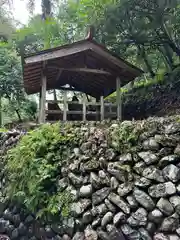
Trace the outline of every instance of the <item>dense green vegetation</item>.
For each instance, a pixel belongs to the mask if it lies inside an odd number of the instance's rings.
[[[91,24],[94,34],[94,38],[99,42],[106,45],[109,49],[145,71],[143,76],[122,89],[124,102],[126,107],[131,106],[135,109],[138,117],[139,113],[139,108],[144,110],[142,117],[146,116],[145,111],[150,111],[161,102],[166,105],[162,98],[165,94],[169,96],[180,96],[179,84],[180,36],[180,0],[82,0],[78,1],[70,0],[58,3],[56,1],[42,0],[42,13],[38,15],[33,15],[33,7],[36,1],[31,0],[29,3],[31,18],[27,24],[16,27],[15,19],[10,18],[10,14],[7,9],[8,1],[0,7],[0,111],[3,115],[4,122],[13,120],[36,119],[37,104],[33,98],[29,98],[24,92],[22,82],[21,56],[45,49],[76,41],[86,37],[88,28]],[[19,200],[23,201],[27,208],[34,212],[38,212],[38,216],[47,218],[61,213],[67,215],[71,197],[68,192],[61,191],[58,181],[62,166],[67,162],[67,156],[79,141],[77,133],[69,134],[67,129],[62,130],[63,126],[53,125],[45,125],[36,130],[31,132],[26,136],[24,136],[18,145],[8,153],[7,168],[9,178],[8,193]],[[117,132],[118,142],[115,148],[132,148],[137,139],[139,133],[134,130],[132,126],[125,126]],[[137,116],[130,107],[130,118]],[[114,94],[109,98],[114,99]]]
[[[22,118],[35,118],[35,114],[37,107],[36,103],[30,99],[27,98],[23,90],[22,77],[22,70],[20,60],[15,50],[7,48],[6,48],[4,44],[1,44],[0,47],[0,94],[2,101],[2,109],[4,113],[8,116],[13,119],[15,114],[16,114],[17,119],[22,120]]]
[[[47,124],[42,126],[38,129],[28,133],[28,135],[24,136],[16,147],[9,151],[7,158],[7,166],[6,170],[9,176],[8,191],[8,195],[23,203],[31,211],[37,214],[38,217],[47,218],[58,215],[60,218],[60,213],[64,216],[68,215],[69,211],[69,205],[72,200],[71,194],[60,185],[58,181],[62,176],[61,167],[66,165],[73,148],[76,147],[79,141],[77,133],[73,133],[71,128],[66,125],[67,126],[59,126],[59,124],[51,125]]]
[[[58,3],[58,1],[42,0],[42,13],[39,15],[33,15],[33,9],[36,2],[32,0],[28,2],[31,14],[31,18],[27,24],[16,27],[16,21],[9,16],[11,16],[7,9],[8,1],[3,1],[4,3],[0,8],[0,35],[1,39],[0,46],[0,85],[3,89],[0,93],[2,101],[2,107],[9,119],[20,119],[29,118],[29,115],[35,116],[36,110],[36,104],[24,94],[22,87],[22,74],[20,56],[41,50],[76,41],[85,38],[89,26],[91,25],[94,32],[94,38],[98,41],[104,44],[112,51],[144,70],[145,72],[144,76],[124,88],[123,91],[133,93],[138,91],[138,96],[145,97],[141,88],[160,80],[164,81],[164,75],[172,72],[179,65],[180,47],[180,0],[174,0],[101,0],[97,1],[89,0],[74,1],[70,0]],[[4,88],[4,83],[8,86]],[[21,107],[26,105],[25,109]],[[29,114],[29,105],[31,110]]]

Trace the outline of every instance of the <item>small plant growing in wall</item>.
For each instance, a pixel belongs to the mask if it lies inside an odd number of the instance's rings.
[[[68,131],[68,129],[62,129],[59,124],[50,125],[50,123],[42,126],[38,129],[28,133],[27,135],[23,137],[17,146],[8,152],[7,165],[6,171],[9,177],[7,188],[8,193],[11,197],[24,203],[29,210],[37,214],[38,217],[50,219],[53,216],[61,214],[66,217],[69,213],[69,206],[71,202],[71,196],[69,192],[65,190],[63,191],[59,191],[58,184],[58,180],[61,174],[61,167],[67,164],[69,152],[78,144],[78,137],[71,130],[71,135]]]
[[[135,122],[126,121],[114,127],[113,128],[111,132],[110,130],[109,140],[109,144],[117,151],[122,153],[127,152],[130,150],[133,151],[133,149],[137,142],[139,137],[143,130],[143,127]]]

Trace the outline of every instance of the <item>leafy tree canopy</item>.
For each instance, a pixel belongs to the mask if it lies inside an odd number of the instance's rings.
[[[54,0],[42,0],[42,13],[36,16],[32,13],[35,0],[30,0],[29,4],[32,16],[28,23],[20,28],[15,30],[14,23],[9,17],[8,13],[2,15],[1,12],[5,10],[0,8],[0,32],[1,36],[7,36],[4,40],[8,41],[8,50],[0,50],[8,53],[10,52],[16,54],[16,65],[17,71],[14,66],[11,70],[9,62],[15,61],[10,55],[8,63],[2,70],[1,76],[3,76],[1,86],[5,80],[5,75],[8,83],[13,75],[19,73],[19,83],[21,82],[20,63],[18,56],[31,53],[41,50],[73,42],[85,38],[87,34],[88,27],[91,25],[94,29],[94,38],[98,41],[106,45],[109,49],[137,66],[142,68],[146,73],[142,80],[158,78],[163,78],[164,74],[170,73],[179,65],[180,49],[180,0],[83,0],[76,1],[72,0],[68,0],[59,2]],[[2,22],[8,24],[9,28],[4,25],[1,27],[1,16],[4,16],[9,21],[2,20]],[[9,86],[6,92],[12,88],[17,91],[17,87]],[[18,80],[16,76],[12,81],[12,86]],[[8,70],[8,74],[3,74]],[[5,61],[2,57],[1,62]]]

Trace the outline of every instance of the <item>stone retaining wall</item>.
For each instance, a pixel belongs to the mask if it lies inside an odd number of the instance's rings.
[[[73,203],[71,207],[71,217],[64,219],[63,223],[41,224],[35,220],[34,216],[26,213],[22,208],[13,204],[1,204],[0,211],[0,233],[5,233],[12,239],[35,239],[92,240],[103,239],[101,240],[120,239],[124,239],[141,240],[176,240],[180,239],[180,130],[180,124],[177,120],[161,119],[157,119],[138,123],[126,122],[122,124],[134,124],[134,127],[145,124],[151,126],[141,133],[135,145],[131,148],[124,149],[119,145],[118,132],[121,125],[114,123],[107,130],[102,126],[82,126],[81,130],[86,135],[86,139],[79,148],[75,148],[69,157],[73,160],[70,165],[62,169],[60,174],[59,185],[62,190],[66,188],[70,191],[73,197]],[[19,141],[20,135],[19,131],[1,136],[1,148],[3,151]],[[1,189],[3,186],[4,176],[2,170],[1,175]],[[111,136],[111,142],[107,136]]]

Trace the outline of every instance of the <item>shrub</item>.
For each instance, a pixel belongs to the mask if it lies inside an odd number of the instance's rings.
[[[35,213],[37,212],[37,216],[48,219],[61,213],[64,216],[68,215],[69,211],[68,211],[71,200],[70,193],[65,190],[61,192],[58,186],[58,182],[61,172],[61,167],[67,163],[70,152],[78,143],[78,137],[67,129],[63,129],[59,124],[45,124],[23,137],[17,146],[9,151],[7,157],[7,165],[6,169],[8,177],[8,181],[7,192],[12,198],[24,203],[29,210]]]

